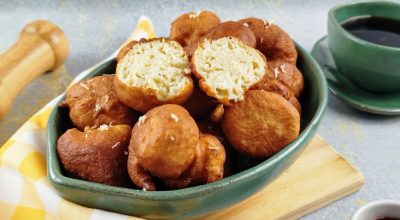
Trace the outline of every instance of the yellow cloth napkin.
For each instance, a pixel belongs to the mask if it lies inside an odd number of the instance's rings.
[[[26,122],[0,149],[0,220],[13,219],[27,219],[31,220],[42,219],[113,219],[136,219],[136,218],[105,211],[84,207],[70,202],[60,197],[49,183],[47,178],[45,157],[47,144],[46,135],[46,126],[49,115],[56,103],[60,97],[58,97],[49,103]],[[141,17],[136,27],[129,40],[144,38],[155,38],[155,33],[151,21],[145,17]],[[71,84],[77,82],[90,72],[95,67],[92,67],[78,75]],[[118,50],[112,55],[107,60],[116,55]]]

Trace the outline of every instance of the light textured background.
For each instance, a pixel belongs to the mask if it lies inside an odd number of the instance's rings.
[[[272,20],[283,28],[301,45],[309,50],[318,39],[326,34],[326,20],[328,9],[343,1],[298,0],[274,1],[240,1],[236,0],[216,1],[96,1],[85,2],[79,1],[10,1],[0,0],[0,52],[4,51],[17,39],[19,32],[25,24],[36,19],[47,19],[57,24],[64,30],[70,41],[70,54],[64,66],[54,72],[42,76],[37,79],[18,97],[12,110],[4,120],[0,122],[0,145],[11,136],[22,123],[46,103],[63,91],[72,78],[83,70],[95,64],[110,55],[130,33],[140,15],[147,15],[153,21],[158,36],[167,36],[169,32],[170,22],[179,15],[185,12],[209,9],[215,12],[224,20],[235,20],[249,16],[253,16]],[[359,192],[334,203],[307,216],[303,219],[348,219],[357,208],[369,201],[380,199],[400,199],[400,117],[392,117],[373,115],[357,111],[346,106],[330,93],[327,111],[318,132],[343,155],[358,167],[366,177],[366,184]]]

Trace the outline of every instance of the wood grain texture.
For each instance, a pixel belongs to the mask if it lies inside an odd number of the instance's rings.
[[[0,120],[8,112],[17,95],[34,79],[40,75],[61,65],[68,56],[68,41],[62,30],[55,25],[47,21],[39,20],[28,24],[21,32],[19,38],[16,43],[0,56]]]
[[[299,218],[354,192],[358,191],[362,186],[364,182],[364,176],[351,164],[342,157],[325,141],[321,137],[317,135],[294,164],[277,179],[256,194],[242,202],[231,207],[202,218],[207,220],[218,219],[252,219],[287,220]]]

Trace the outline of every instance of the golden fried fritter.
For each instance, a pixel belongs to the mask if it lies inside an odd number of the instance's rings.
[[[122,48],[117,57],[116,77],[114,83],[116,93],[119,100],[128,106],[136,110],[144,113],[154,107],[167,103],[182,104],[187,101],[192,94],[193,90],[193,82],[190,76],[191,71],[187,54],[178,42],[162,38],[157,38],[149,40],[143,39],[139,41],[133,41]]]
[[[111,124],[115,125],[120,124],[134,124],[138,118],[138,114],[119,101],[115,93],[113,85],[114,75],[106,75],[102,76],[99,76],[86,80],[77,83],[68,89],[66,95],[66,100],[59,105],[62,107],[69,107],[70,111],[69,115],[74,125],[81,130],[88,126],[91,127],[97,127],[103,124]]]
[[[87,128],[83,133],[75,128],[67,130],[58,140],[57,145],[57,151],[64,169],[69,175],[90,181],[117,186],[125,186],[129,181],[127,170],[128,147],[131,134],[131,128],[127,125],[118,125],[112,126],[102,125],[96,129]]]
[[[171,179],[178,178],[183,173],[191,167],[196,151],[196,147],[199,141],[199,130],[194,120],[184,108],[178,105],[171,104],[167,104],[152,109],[140,118],[133,129],[131,141],[129,146],[130,152],[136,156],[140,165],[154,176],[161,178],[167,178]]]
[[[289,35],[283,30],[278,26],[270,22],[260,19],[251,17],[237,21],[247,27],[251,29],[255,35],[257,40],[257,44],[256,48],[262,52],[266,57],[268,61],[278,60],[287,62],[295,64],[297,60],[297,52],[294,44]]]
[[[177,41],[184,47],[188,45],[192,44],[198,39],[204,36],[207,32],[209,30],[220,23],[220,20],[218,16],[212,12],[208,11],[202,11],[197,13],[187,13],[180,16],[171,23],[170,37],[169,38]]]
[[[239,40],[233,37],[225,37],[214,40],[205,39],[196,49],[191,59],[192,72],[199,81],[199,88],[209,96],[216,98],[221,104],[228,105],[243,99],[245,92],[261,80],[268,71],[268,67],[264,55],[257,50],[248,46]]]
[[[280,95],[262,90],[251,90],[246,93],[245,99],[226,109],[222,123],[223,130],[230,144],[239,152],[248,156],[258,158],[265,158],[270,156],[277,152],[295,139],[299,135],[300,127],[300,115],[296,108],[284,98]]]

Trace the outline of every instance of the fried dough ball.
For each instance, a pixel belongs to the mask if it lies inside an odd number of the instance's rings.
[[[237,151],[245,155],[256,158],[265,158],[274,154],[290,143],[299,135],[300,127],[300,116],[296,108],[280,95],[262,90],[251,90],[246,93],[245,99],[226,109],[222,123],[222,127],[229,142]]]
[[[241,101],[244,97],[244,93],[251,87],[262,79],[266,73],[268,68],[265,57],[257,50],[246,45],[236,38],[230,37],[226,37],[215,40],[210,40],[206,39],[196,50],[191,59],[191,64],[193,73],[199,81],[200,88],[209,96],[216,98],[222,104],[229,105],[233,102]]]
[[[181,104],[188,100],[193,91],[193,83],[190,74],[189,59],[185,52],[178,42],[161,38],[148,40],[144,39],[137,41],[133,41],[123,47],[117,57],[118,61],[116,71],[116,76],[114,82],[115,90],[118,97],[121,101],[130,107],[138,111],[146,112],[152,108],[166,103]]]
[[[183,105],[183,106],[190,114],[193,118],[198,119],[204,119],[208,117],[216,106],[218,105],[218,101],[215,99],[206,95],[199,87],[197,81],[194,84],[194,90],[192,95]]]
[[[277,60],[283,61],[295,64],[297,59],[297,52],[294,44],[292,40],[288,34],[278,26],[276,25],[261,19],[251,17],[237,21],[253,31],[255,35],[257,40],[257,44],[256,48],[262,52],[266,57],[268,61]]]
[[[69,175],[90,181],[116,186],[125,186],[129,181],[127,170],[128,148],[129,142],[131,135],[131,127],[127,125],[118,125],[112,126],[102,125],[96,129],[87,128],[83,133],[75,128],[67,130],[58,140],[57,145],[57,151],[64,169]]]
[[[114,75],[105,75],[103,76],[99,76],[77,83],[68,89],[66,93],[66,100],[59,105],[62,107],[69,107],[70,110],[69,115],[74,125],[82,131],[86,126],[93,127],[97,127],[103,124],[134,124],[138,118],[138,114],[119,101],[115,93],[113,85]]]
[[[237,22],[232,21],[228,21],[219,24],[214,27],[207,32],[207,34],[200,38],[198,40],[191,44],[190,44],[184,48],[188,53],[191,56],[194,52],[198,46],[198,45],[202,43],[205,39],[214,40],[225,37],[233,37],[238,39],[248,46],[251,47],[255,48],[256,46],[256,38],[253,32],[247,27]]]
[[[210,121],[213,122],[218,123],[222,120],[224,113],[224,106],[221,104],[219,104],[213,111],[210,115],[209,118]]]
[[[180,16],[175,20],[171,24],[170,36],[169,39],[178,41],[183,47],[192,44],[199,38],[204,36],[207,32],[209,30],[220,23],[220,20],[218,16],[212,12],[208,11],[201,11],[197,13],[187,13]]]
[[[171,179],[178,178],[183,173],[191,167],[196,153],[196,147],[199,141],[199,130],[194,120],[184,108],[178,105],[170,104],[166,104],[152,109],[139,119],[132,131],[132,136],[129,148],[130,154],[129,161],[134,155],[143,169],[147,171],[152,175],[159,178],[164,179],[170,178]],[[130,175],[135,184],[139,185],[135,179]]]

